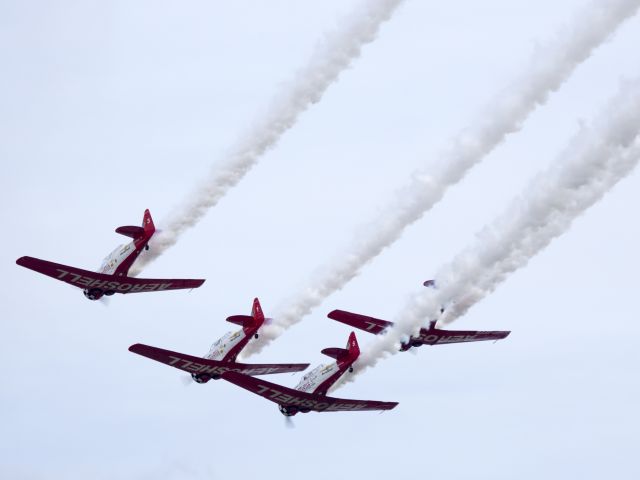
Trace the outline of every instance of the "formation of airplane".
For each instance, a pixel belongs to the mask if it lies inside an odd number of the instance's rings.
[[[343,376],[353,371],[353,365],[361,354],[355,332],[350,333],[346,348],[325,348],[320,352],[334,359],[333,363],[320,365],[302,377],[294,389],[253,377],[272,374],[301,372],[308,367],[309,363],[248,364],[237,362],[237,357],[252,339],[258,339],[260,329],[266,322],[259,300],[255,297],[250,315],[232,315],[225,320],[240,326],[239,330],[228,332],[212,345],[209,352],[202,358],[139,343],[130,346],[129,351],[189,373],[194,382],[201,384],[214,380],[223,379],[277,404],[281,413],[288,418],[300,413],[350,411],[382,411],[394,409],[399,403],[368,400],[343,399],[327,396],[329,389]],[[129,270],[140,254],[149,248],[149,242],[156,230],[149,210],[144,211],[142,226],[120,226],[115,231],[132,239],[130,243],[120,246],[105,258],[98,272],[94,272],[26,256],[19,258],[16,264],[82,289],[87,299],[94,300],[117,293],[121,294],[195,288],[200,287],[206,280],[198,279],[142,279],[129,276]],[[437,328],[437,320],[431,320],[428,326],[401,344],[400,351],[406,351],[413,347],[503,339],[509,335],[510,331],[456,331]],[[334,310],[328,314],[329,318],[379,336],[393,326],[393,322],[343,310]],[[434,280],[426,280],[425,286],[435,288]]]
[[[202,384],[212,379],[218,380],[227,372],[234,372],[246,375],[263,375],[304,371],[310,364],[246,364],[236,362],[236,358],[252,338],[258,338],[258,331],[265,321],[264,315],[259,300],[255,297],[251,315],[237,315],[228,317],[226,321],[242,326],[240,330],[227,333],[212,345],[208,354],[201,358],[143,344],[135,344],[129,347],[129,351],[189,373],[195,382]]]
[[[142,226],[123,226],[116,228],[116,232],[133,239],[130,243],[119,246],[105,258],[98,272],[94,272],[27,256],[23,256],[16,261],[17,264],[71,285],[82,289],[86,298],[90,300],[97,300],[105,295],[110,296],[116,293],[122,294],[198,288],[204,283],[204,279],[142,279],[128,276],[129,270],[142,251],[150,249],[148,243],[156,230],[150,213],[148,209],[144,213]]]

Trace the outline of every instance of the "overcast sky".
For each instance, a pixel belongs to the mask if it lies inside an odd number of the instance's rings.
[[[182,373],[126,351],[136,341],[200,356],[232,326],[223,320],[231,314],[248,314],[257,295],[267,316],[351,241],[359,226],[374,218],[416,168],[428,168],[462,128],[473,125],[490,100],[525,69],[535,49],[580,19],[575,16],[587,0],[405,1],[354,63],[208,215],[140,275],[156,278],[207,278],[200,290],[111,297],[109,305],[85,300],[81,291],[14,265],[23,254],[93,270],[123,238],[112,231],[120,225],[138,224],[149,207],[158,227],[265,112],[307,62],[319,43],[367,2],[337,0],[318,2],[0,1],[0,154],[4,169],[0,185],[4,237],[0,369],[0,477],[20,479],[213,479],[240,476],[327,478],[370,477],[461,479],[638,478],[639,385],[638,302],[640,172],[633,172],[557,240],[451,327],[514,332],[499,343],[439,346],[392,357],[335,393],[340,397],[401,402],[391,413],[298,414],[289,430],[275,405],[225,382],[184,385]],[[473,241],[477,231],[500,215],[531,178],[550,164],[583,123],[591,123],[615,93],[621,80],[639,76],[640,17],[635,16],[616,31],[524,125],[447,194],[443,201],[345,287],[250,361],[325,363],[321,348],[344,346],[350,329],[325,317],[335,307],[392,320],[421,283]],[[294,387],[299,376],[281,375],[268,380]],[[372,340],[365,332],[356,332],[363,348]]]

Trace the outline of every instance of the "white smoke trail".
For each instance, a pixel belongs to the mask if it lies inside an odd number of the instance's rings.
[[[450,323],[466,312],[470,307],[490,293],[513,272],[525,266],[532,257],[542,250],[554,239],[567,231],[575,219],[596,202],[635,167],[640,159],[640,79],[624,83],[622,90],[602,115],[594,128],[583,127],[557,161],[547,172],[534,179],[522,195],[515,200],[505,214],[480,232],[474,245],[461,253],[436,275],[437,290],[429,289],[414,297],[398,317],[398,321],[383,337],[379,337],[360,357],[355,372],[361,372],[386,356],[398,352],[401,340],[417,332],[427,319],[436,318],[441,304],[452,304],[445,317],[445,323]]]
[[[137,275],[146,266],[175,244],[184,232],[198,223],[211,208],[215,206],[226,193],[237,184],[265,153],[277,143],[282,135],[294,125],[302,113],[312,105],[320,101],[328,87],[336,81],[341,73],[346,69],[360,56],[363,46],[375,40],[381,25],[389,19],[403,0],[367,0],[347,20],[344,26],[326,35],[322,44],[318,46],[307,66],[297,72],[296,77],[272,103],[265,116],[240,139],[227,157],[216,165],[207,178],[189,197],[186,203],[177,209],[166,222],[161,222],[163,230],[154,237],[151,250],[145,255],[140,257],[132,269],[132,275]]]
[[[525,73],[487,105],[487,110],[478,123],[464,130],[457,136],[433,173],[415,172],[408,186],[399,191],[395,200],[355,237],[353,244],[341,255],[329,262],[329,267],[312,279],[307,287],[298,293],[281,309],[273,324],[263,329],[260,339],[247,347],[244,353],[245,357],[258,352],[271,341],[279,336],[289,327],[297,323],[330,295],[339,290],[358,274],[364,266],[400,237],[406,227],[419,219],[441,199],[448,188],[462,179],[468,171],[503,141],[508,134],[520,130],[525,119],[537,106],[545,103],[550,93],[558,89],[578,65],[590,56],[594,49],[609,37],[623,21],[635,14],[640,5],[640,0],[595,0],[575,16],[574,28],[564,28],[556,38],[545,47],[539,48]]]

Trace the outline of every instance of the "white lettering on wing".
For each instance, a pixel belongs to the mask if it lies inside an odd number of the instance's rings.
[[[320,402],[314,399],[301,398],[293,394],[287,394],[280,391],[264,385],[257,385],[257,394],[286,406],[293,406],[306,409],[312,409],[317,411],[328,410],[332,410],[337,405],[338,405],[337,409],[352,409],[356,407],[349,404],[332,404],[328,402]]]
[[[87,287],[94,288],[104,288],[107,286],[108,282],[106,280],[100,281],[102,280],[95,280]]]
[[[172,282],[164,283],[140,283],[136,284],[128,283],[122,283],[118,281],[101,280],[90,276],[86,276],[59,269],[55,269],[58,273],[57,278],[71,284],[86,288],[97,288],[105,290],[113,290],[121,293],[159,291],[168,289],[172,286]]]
[[[90,277],[82,276],[76,283],[85,287],[87,287],[91,284],[93,283],[94,279]]]
[[[439,339],[438,343],[454,343],[459,342],[472,341],[476,339],[476,335],[453,335],[451,336],[444,336]]]
[[[344,411],[357,410],[361,410],[367,407],[367,405],[363,403],[359,404],[340,403],[336,403],[325,409],[328,411]]]
[[[58,279],[62,279],[63,278],[70,273],[68,272],[60,269],[56,269],[56,271],[60,272]]]

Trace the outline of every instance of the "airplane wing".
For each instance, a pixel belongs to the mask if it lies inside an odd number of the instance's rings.
[[[391,322],[371,317],[342,310],[334,310],[327,315],[330,318],[362,330],[375,334],[379,334],[394,324]]]
[[[445,330],[434,328],[423,328],[418,336],[411,337],[411,344],[415,345],[433,345],[482,341],[497,340],[506,338],[510,333],[510,331],[465,331]],[[328,314],[328,317],[357,328],[376,334],[381,334],[394,323],[375,318],[341,310],[334,310]]]
[[[435,329],[422,329],[419,336],[411,338],[411,342],[428,345],[433,345],[457,343],[475,342],[480,341],[500,340],[505,338],[512,332],[508,331],[465,331],[445,330],[433,328]]]
[[[106,291],[111,291],[124,294],[131,293],[160,291],[164,290],[187,289],[196,288],[202,285],[205,280],[197,279],[148,279],[120,276],[102,274],[27,256],[23,256],[15,262],[19,265],[82,289],[90,289],[94,288]]]
[[[233,362],[222,362],[189,355],[142,344],[135,344],[129,347],[129,351],[184,371],[189,373],[202,374],[214,376],[220,376],[224,373],[229,371],[242,373],[246,375],[261,375],[296,372],[305,370],[310,364],[245,364]]]
[[[343,399],[299,391],[259,379],[233,372],[223,373],[222,378],[279,405],[303,411],[329,412],[344,411],[368,411],[389,410],[395,408],[398,402],[389,402]]]

